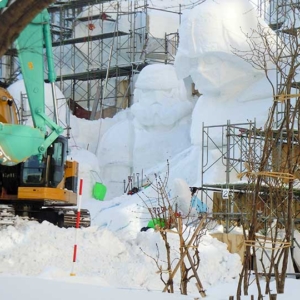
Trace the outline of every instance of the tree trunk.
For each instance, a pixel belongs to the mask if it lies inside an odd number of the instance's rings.
[[[28,23],[30,23],[34,17],[44,9],[48,7],[50,4],[55,2],[55,0],[15,0],[7,9],[3,10],[0,16],[0,26],[1,30],[0,43],[0,57],[2,57]]]

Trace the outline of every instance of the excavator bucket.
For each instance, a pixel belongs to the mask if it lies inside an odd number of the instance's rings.
[[[3,8],[7,6],[7,4],[8,0],[1,0],[0,3],[0,8]]]
[[[5,165],[11,166],[19,163],[25,161],[28,157],[42,153],[43,151],[44,136],[40,130],[28,126],[13,124],[6,124],[0,123],[0,164]]]

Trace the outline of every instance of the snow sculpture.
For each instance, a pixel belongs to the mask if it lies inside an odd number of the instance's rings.
[[[112,120],[111,118],[112,124],[106,128],[102,128],[103,134],[99,142],[97,152],[96,154],[99,160],[101,177],[107,187],[107,192],[106,199],[110,199],[124,193],[124,180],[128,180],[128,176],[132,174],[132,146],[134,141],[132,121],[132,116],[130,110],[119,112]],[[111,119],[104,119],[103,121]]]
[[[160,163],[166,164],[168,159],[170,159],[183,150],[190,146],[190,136],[189,132],[190,124],[190,117],[193,105],[186,97],[183,81],[178,80],[173,66],[169,65],[156,64],[148,66],[142,70],[137,80],[134,95],[136,103],[132,105],[131,110],[134,116],[134,133],[135,137],[133,149],[133,167],[136,172],[149,169]]]
[[[97,155],[99,157],[101,173],[107,187],[107,198],[113,196],[120,195],[123,191],[123,181],[127,179],[132,173],[140,173],[146,174],[149,169],[154,169],[161,163],[165,169],[168,160],[190,146],[190,120],[193,104],[186,99],[185,88],[183,82],[178,80],[173,66],[161,64],[149,65],[142,70],[137,80],[134,95],[134,103],[129,110],[116,115],[114,118],[120,118],[103,135],[99,144]],[[123,114],[123,118],[119,117]]]
[[[191,77],[196,87],[202,95],[197,102],[193,113],[191,129],[191,140],[193,145],[201,150],[201,135],[202,121],[205,126],[226,124],[228,119],[232,124],[239,123],[245,123],[256,120],[257,127],[263,125],[267,118],[269,108],[272,104],[272,93],[270,84],[266,80],[262,71],[255,70],[251,65],[232,53],[233,48],[241,50],[250,50],[246,40],[245,33],[251,33],[251,29],[257,28],[257,14],[247,0],[238,0],[218,1],[208,0],[193,9],[185,16],[179,32],[181,38],[178,52],[175,61],[175,66],[179,78]],[[225,169],[220,160],[220,164],[215,164],[213,168],[204,174],[204,181],[217,182],[225,182]],[[211,161],[216,161],[221,152],[217,148],[210,148],[208,156]],[[217,146],[221,146],[222,133],[217,130],[213,138],[216,142]],[[199,174],[196,183],[200,183]]]

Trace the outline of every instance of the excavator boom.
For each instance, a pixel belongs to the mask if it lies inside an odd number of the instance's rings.
[[[31,21],[21,33],[16,41],[19,59],[31,112],[34,127],[27,126],[19,124],[12,124],[4,123],[0,124],[0,164],[5,165],[14,165],[26,160],[29,156],[36,155],[42,156],[53,142],[64,130],[54,121],[45,115],[44,86],[44,48],[46,52],[48,71],[48,80],[54,85],[56,77],[54,70],[49,20],[48,10],[44,10]]]

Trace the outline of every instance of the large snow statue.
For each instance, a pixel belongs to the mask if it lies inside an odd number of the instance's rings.
[[[231,123],[245,123],[256,120],[257,127],[262,126],[267,119],[268,111],[272,104],[272,90],[262,71],[254,69],[251,65],[233,53],[234,48],[242,51],[250,49],[246,39],[245,33],[251,33],[257,26],[258,19],[255,11],[247,0],[233,0],[219,1],[207,0],[186,14],[179,31],[180,35],[180,44],[175,61],[175,65],[178,77],[182,79],[190,76],[199,92],[203,95],[198,99],[193,113],[191,129],[191,141],[193,145],[201,147],[201,130],[203,121],[205,126],[226,124],[229,119]],[[215,165],[203,175],[203,181],[218,182],[224,182],[226,173],[220,159],[220,163]],[[221,132],[216,130],[211,137],[217,145],[209,149],[209,161],[216,161],[220,156],[220,152],[217,148],[222,146],[221,142],[222,136]],[[261,21],[263,26],[268,26]]]
[[[158,64],[160,65],[150,65],[144,68],[139,75],[134,93],[134,99],[135,103],[128,110],[118,113],[113,119],[115,120],[112,126],[106,130],[102,137],[98,147],[97,156],[99,159],[102,178],[105,178],[105,185],[107,185],[107,199],[122,194],[124,189],[123,181],[128,179],[128,176],[134,173],[147,174],[149,169],[157,170],[158,165],[161,164],[165,169],[167,161],[190,146],[190,133],[191,115],[193,104],[187,100],[185,88],[183,81],[178,80],[174,67],[170,65]]]
[[[174,67],[171,65],[156,64],[145,67],[140,73],[135,86],[136,88],[134,94],[135,103],[132,105],[131,110],[134,116],[134,135],[135,137],[133,151],[133,167],[136,173],[149,169],[160,163],[166,164],[170,159],[183,150],[190,146],[190,132],[189,134],[191,115],[193,104],[187,98],[185,87],[183,81],[178,80]]]

